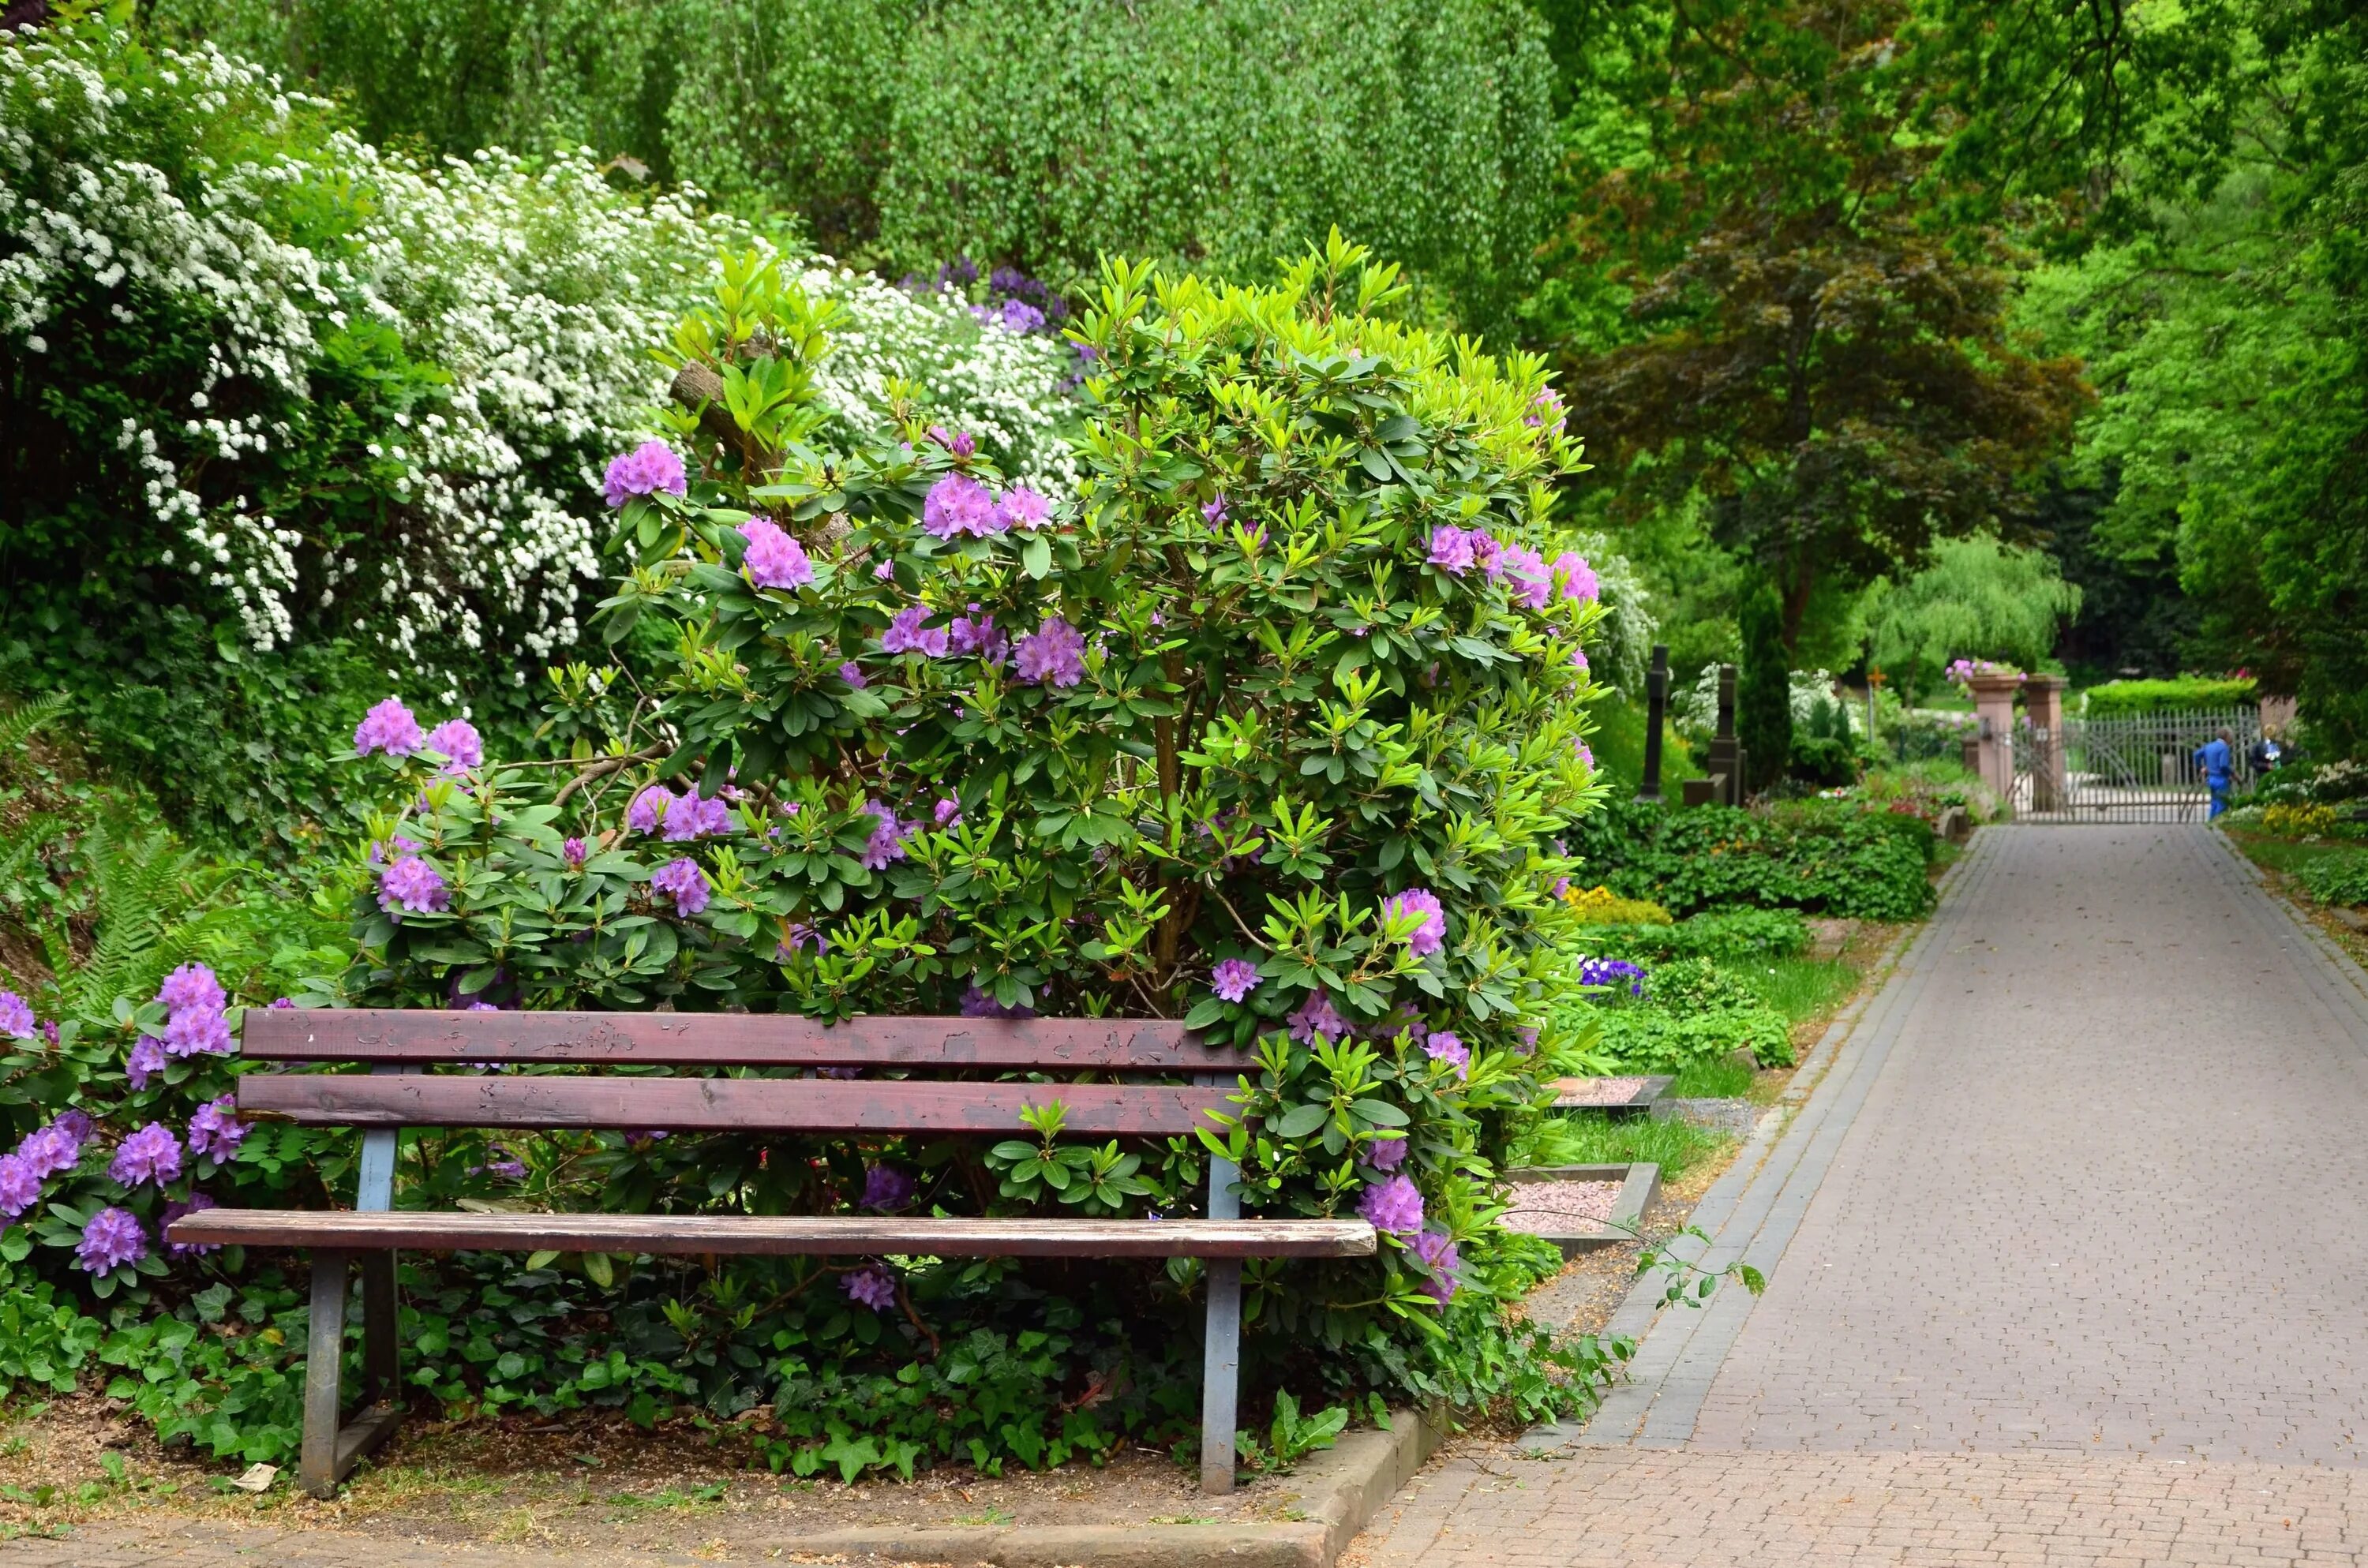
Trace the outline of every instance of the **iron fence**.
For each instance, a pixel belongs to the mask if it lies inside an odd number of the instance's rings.
[[[2258,710],[2235,709],[2066,719],[2055,733],[2018,719],[2013,738],[2015,778],[2013,809],[2017,820],[2041,823],[2203,821],[2209,811],[2209,790],[2194,761],[2194,753],[2209,740],[2226,731],[2241,779],[2248,753],[2261,733]]]

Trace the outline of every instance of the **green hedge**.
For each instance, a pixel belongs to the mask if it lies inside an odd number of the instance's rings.
[[[1930,825],[1910,815],[1861,810],[1843,802],[1801,802],[1769,813],[1713,806],[1675,808],[1629,800],[1613,803],[1585,821],[1572,841],[1587,879],[1600,881],[1622,897],[1651,899],[1680,915],[1729,905],[1797,909],[1839,916],[1882,920],[1910,920],[1929,912],[1934,898],[1927,873],[1935,847]]]
[[[2175,678],[2113,681],[2092,688],[2086,694],[2086,714],[2090,717],[2109,717],[2171,711],[2213,710],[2244,706],[2258,699],[2257,683],[2249,678],[2218,678],[2182,676]]]
[[[1671,925],[1610,925],[1584,932],[1590,955],[1656,963],[1691,958],[1762,960],[1797,957],[1808,947],[1809,934],[1802,916],[1791,909],[1740,908],[1711,911]]]

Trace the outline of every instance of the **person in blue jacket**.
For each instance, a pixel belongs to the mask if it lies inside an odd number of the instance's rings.
[[[2232,734],[2224,728],[2214,737],[2197,748],[2193,755],[2194,765],[2204,778],[2210,792],[2208,818],[2215,819],[2227,809],[2235,759]]]

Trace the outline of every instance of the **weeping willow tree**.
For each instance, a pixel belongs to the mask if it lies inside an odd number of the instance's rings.
[[[2035,549],[2003,545],[1993,537],[1978,535],[1937,545],[1929,567],[1896,585],[1884,583],[1873,591],[1870,661],[1885,671],[1903,692],[1917,696],[1937,685],[1948,662],[1962,656],[2027,667],[2036,666],[2052,653],[2062,627],[2079,612],[2081,589],[2063,580],[2055,559]]]

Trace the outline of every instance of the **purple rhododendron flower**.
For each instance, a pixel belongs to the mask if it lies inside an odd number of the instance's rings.
[[[275,999],[268,1005],[268,1010],[292,1009],[297,1006],[291,997],[283,996]]]
[[[1045,617],[1037,631],[1021,637],[1015,645],[1015,671],[1020,681],[1047,684],[1056,688],[1073,687],[1084,680],[1084,635],[1058,615]]]
[[[588,849],[584,838],[571,836],[564,841],[562,848],[563,859],[572,869],[580,869],[588,858]]]
[[[110,1207],[96,1212],[86,1223],[75,1249],[81,1268],[101,1278],[115,1268],[136,1265],[147,1255],[147,1238],[139,1219],[122,1208]]]
[[[223,1096],[201,1105],[192,1116],[187,1141],[191,1152],[201,1156],[210,1156],[219,1163],[227,1164],[250,1130],[246,1125],[237,1120],[233,1113],[233,1096]]]
[[[968,606],[969,614],[954,619],[948,629],[951,653],[960,655],[976,654],[996,665],[1002,664],[1008,653],[1009,638],[996,626],[992,614],[981,615],[978,604]]]
[[[1385,1173],[1395,1171],[1403,1165],[1410,1148],[1409,1141],[1401,1136],[1377,1139],[1367,1146],[1364,1164],[1375,1170]]]
[[[181,1168],[182,1143],[162,1122],[152,1122],[125,1139],[108,1166],[109,1178],[128,1187],[153,1180],[160,1185],[179,1176]]]
[[[95,1137],[97,1129],[94,1119],[87,1112],[77,1107],[59,1113],[54,1119],[53,1125],[61,1131],[78,1144],[87,1142]]]
[[[897,1294],[896,1278],[884,1266],[870,1264],[846,1274],[843,1279],[843,1289],[848,1297],[877,1312],[886,1310],[895,1304]]]
[[[860,860],[866,869],[873,870],[883,869],[889,863],[907,858],[903,844],[903,827],[889,806],[876,800],[867,800],[861,810],[877,819]]]
[[[1212,989],[1219,998],[1229,1004],[1239,1004],[1261,983],[1256,964],[1241,959],[1226,959],[1212,966],[1211,977]]]
[[[1591,771],[1596,767],[1596,760],[1590,748],[1583,739],[1575,739],[1573,743],[1574,754],[1584,766]]]
[[[1537,551],[1521,546],[1507,546],[1498,559],[1503,574],[1508,582],[1511,597],[1532,609],[1543,609],[1548,602],[1550,588],[1548,570],[1543,556]]]
[[[444,722],[424,738],[424,749],[439,754],[448,759],[448,772],[480,767],[485,760],[482,737],[473,725],[465,719],[456,718]]]
[[[997,505],[997,516],[1003,528],[1032,532],[1045,526],[1050,521],[1050,505],[1048,499],[1030,486],[1021,483],[1008,487]]]
[[[59,1023],[55,1020],[42,1021],[40,1027],[42,1037],[46,1044],[52,1048],[59,1045],[62,1033]]]
[[[160,987],[156,999],[169,1013],[190,1009],[220,1010],[227,1005],[227,997],[213,971],[207,965],[193,962],[182,965],[171,971]]]
[[[1455,525],[1435,526],[1430,536],[1428,563],[1455,576],[1463,576],[1473,568],[1474,558],[1472,534]]]
[[[1424,919],[1408,939],[1409,951],[1417,958],[1428,956],[1442,949],[1446,931],[1444,914],[1440,900],[1427,888],[1414,886],[1384,901],[1384,915],[1393,918],[1411,914],[1420,914]]]
[[[960,800],[951,797],[945,797],[936,801],[933,810],[935,825],[941,830],[959,824],[961,820]]]
[[[163,1039],[165,1051],[171,1056],[186,1058],[197,1055],[222,1055],[230,1053],[233,1045],[226,1019],[221,1012],[188,1008],[169,1017]]]
[[[1563,599],[1585,602],[1596,600],[1600,595],[1600,583],[1597,575],[1584,557],[1574,551],[1564,551],[1552,562],[1551,574],[1554,593]]]
[[[928,607],[916,604],[897,612],[882,636],[881,646],[883,653],[894,655],[907,653],[919,653],[930,657],[945,657],[950,652],[951,634],[947,628],[929,629],[924,625],[929,615]]]
[[[882,559],[874,565],[872,575],[876,581],[886,581],[893,578],[894,572],[894,562],[893,559]]]
[[[23,1162],[38,1179],[73,1170],[79,1163],[83,1138],[62,1118],[28,1134],[18,1144],[14,1156]]]
[[[186,1201],[168,1202],[165,1208],[160,1224],[160,1234],[168,1236],[172,1222],[188,1214],[218,1207],[216,1201],[203,1193],[193,1192]],[[220,1251],[220,1244],[184,1244],[167,1240],[166,1251],[175,1257],[184,1257]]]
[[[409,756],[422,746],[425,737],[415,717],[398,698],[391,697],[370,709],[355,732],[354,744],[357,754],[364,756],[377,750],[397,757]]]
[[[731,809],[722,798],[701,798],[695,785],[679,796],[671,798],[663,813],[664,839],[670,842],[690,842],[702,836],[727,834],[731,828]]]
[[[743,560],[744,570],[753,585],[760,589],[792,589],[813,584],[815,576],[810,559],[802,544],[771,521],[760,517],[741,525],[738,530],[747,542]]]
[[[993,496],[984,484],[965,474],[949,473],[939,480],[930,489],[924,501],[923,529],[934,536],[943,539],[964,535],[983,538],[1003,531],[1008,525],[999,514]]]
[[[378,903],[399,923],[403,914],[443,912],[450,906],[449,888],[440,874],[417,856],[406,855],[387,868],[381,875]]]
[[[1398,1173],[1381,1182],[1368,1185],[1359,1204],[1359,1214],[1380,1232],[1410,1236],[1421,1231],[1424,1220],[1423,1197],[1409,1177]]]
[[[131,1087],[135,1091],[144,1090],[153,1076],[165,1069],[168,1062],[165,1042],[155,1037],[144,1035],[134,1042],[126,1057],[126,1069]]]
[[[1457,1036],[1448,1031],[1439,1031],[1429,1035],[1424,1044],[1425,1053],[1433,1059],[1446,1062],[1453,1066],[1459,1078],[1468,1075],[1470,1052]]]
[[[19,1039],[30,1039],[36,1031],[36,1020],[30,1006],[14,991],[0,990],[0,1035]]]
[[[1222,528],[1228,519],[1228,502],[1224,494],[1220,494],[1201,507],[1201,511],[1206,524],[1212,528]]]
[[[632,450],[611,458],[603,478],[606,502],[612,508],[622,508],[630,499],[664,491],[679,496],[687,494],[687,475],[682,459],[664,441],[651,439]]]
[[[942,426],[931,426],[926,433],[926,439],[940,447],[958,458],[967,458],[974,454],[976,449],[975,438],[967,432],[951,432]]]
[[[710,901],[710,887],[703,870],[694,859],[680,858],[660,868],[651,875],[650,883],[654,892],[671,896],[675,901],[677,914],[684,916],[695,915],[706,908]]]
[[[991,994],[982,989],[974,982],[967,985],[959,1004],[960,1015],[966,1017],[984,1018],[1030,1018],[1038,1016],[1034,1008],[1022,1005],[1003,1006],[997,1003]]]
[[[1298,1010],[1289,1017],[1291,1039],[1299,1043],[1310,1044],[1318,1034],[1335,1042],[1349,1034],[1348,1026],[1336,1010],[1327,994],[1316,992],[1312,994]]]
[[[639,791],[629,804],[626,815],[626,824],[631,830],[646,834],[655,831],[664,821],[676,798],[671,790],[661,785],[653,784]]]
[[[1417,1288],[1430,1296],[1443,1307],[1451,1301],[1457,1287],[1461,1265],[1460,1255],[1454,1243],[1442,1233],[1424,1231],[1415,1234],[1407,1247],[1430,1270],[1430,1277]]]
[[[858,1207],[890,1212],[902,1208],[912,1200],[916,1192],[915,1179],[900,1169],[883,1164],[867,1167],[864,1187]]]
[[[840,678],[852,688],[862,689],[868,687],[869,683],[859,665],[851,660],[841,664],[838,667],[837,673]]]
[[[17,1154],[0,1156],[0,1213],[13,1221],[40,1200],[43,1180],[27,1161]]]
[[[1497,580],[1503,571],[1502,555],[1503,546],[1494,536],[1484,529],[1470,529],[1467,537],[1473,551],[1474,564],[1483,570],[1491,581]]]

